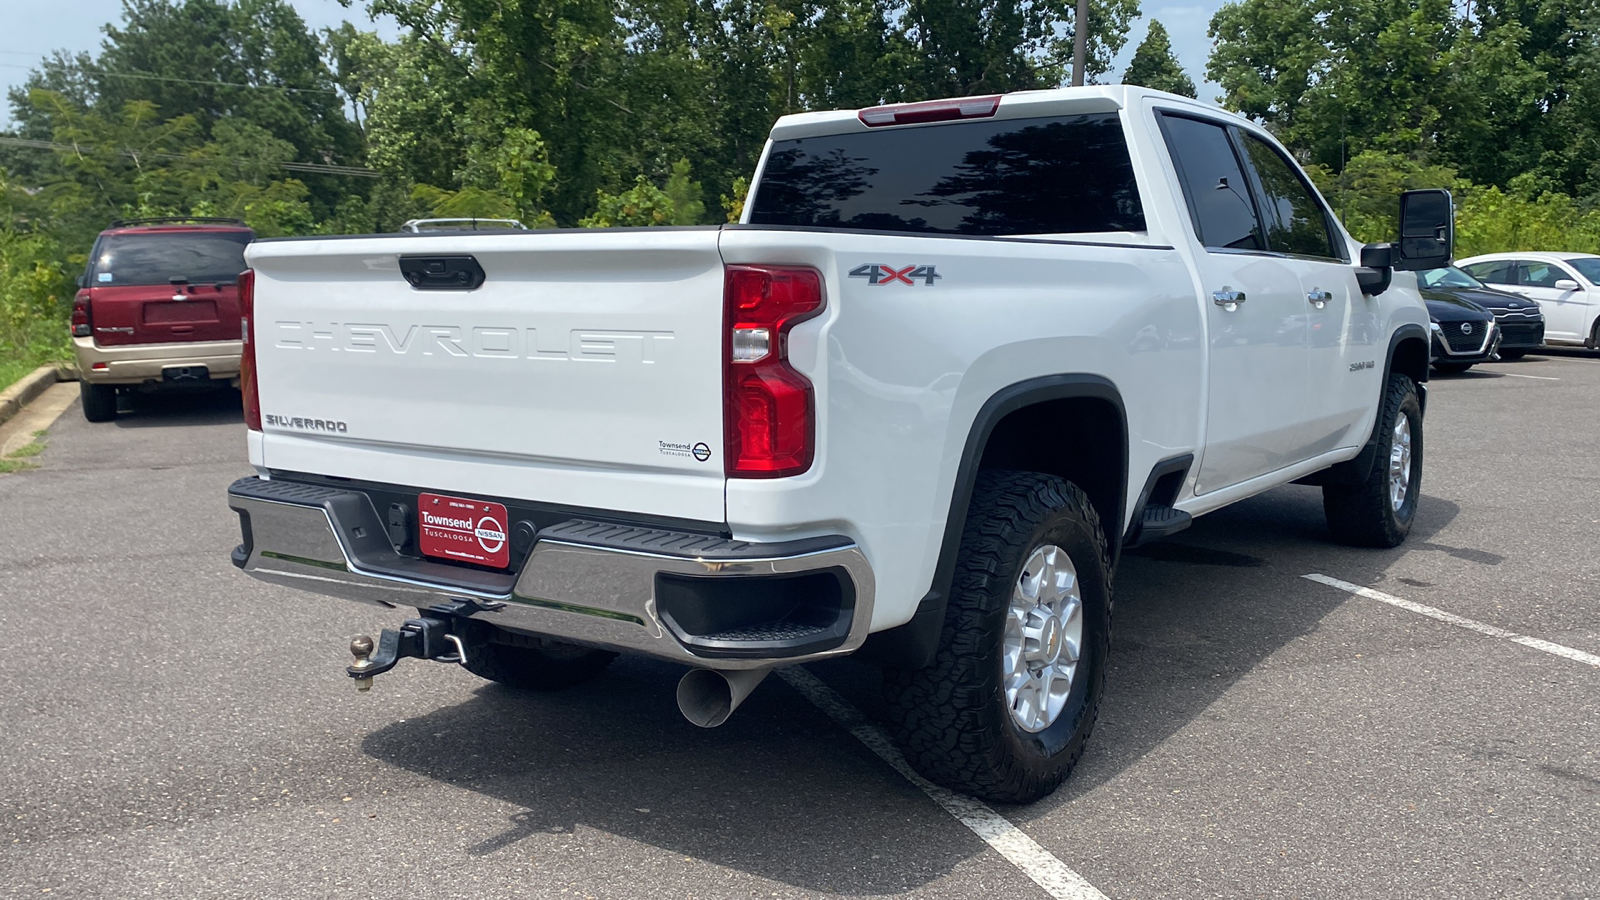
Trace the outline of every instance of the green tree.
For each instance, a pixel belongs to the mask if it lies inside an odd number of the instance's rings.
[[[189,116],[200,140],[208,139],[219,121],[245,121],[293,147],[295,160],[316,163],[360,164],[363,151],[360,132],[346,117],[333,75],[323,59],[324,47],[286,0],[124,0],[122,22],[105,26],[106,37],[97,58],[86,55],[52,57],[10,98],[21,136],[41,139],[56,128],[52,120],[60,106],[42,108],[28,101],[29,89],[51,89],[73,109],[115,116],[134,102],[148,102],[168,120]],[[306,175],[310,202],[326,213],[348,193],[365,187],[339,175]],[[32,178],[31,163],[17,164],[19,153],[9,158],[18,176]]]
[[[1335,170],[1367,149],[1410,157],[1425,165],[1450,165],[1473,183],[1508,187],[1513,177],[1534,172],[1562,193],[1595,196],[1600,185],[1600,104],[1584,98],[1600,95],[1600,11],[1593,0],[1475,0],[1469,15],[1446,0],[1239,0],[1225,4],[1212,19],[1210,33],[1217,43],[1206,67],[1210,78],[1224,87],[1226,105],[1264,123],[1304,159]]]
[[[1123,77],[1123,83],[1148,87],[1195,99],[1197,95],[1193,81],[1184,71],[1172,52],[1169,35],[1164,26],[1158,20],[1152,20],[1147,35],[1137,48]]]
[[[487,154],[509,128],[537,130],[548,150],[549,161],[561,175],[546,202],[558,222],[573,223],[588,208],[596,189],[620,180],[616,148],[627,146],[631,114],[618,84],[626,34],[613,4],[604,0],[372,0],[370,12],[395,16],[408,33],[390,67],[405,80],[384,77],[376,92],[368,128],[374,139],[373,163],[427,183],[461,189],[468,159]],[[412,160],[410,143],[433,143],[423,166]]]

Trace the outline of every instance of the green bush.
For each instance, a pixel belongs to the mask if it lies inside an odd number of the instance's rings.
[[[38,366],[68,360],[71,355],[68,324],[73,287],[59,243],[49,234],[28,231],[0,224],[0,388],[5,387]]]
[[[1408,157],[1368,150],[1351,159],[1341,174],[1334,175],[1318,165],[1307,169],[1353,236],[1365,242],[1387,242],[1397,237],[1399,194],[1406,190],[1443,187],[1452,191],[1456,207],[1456,256],[1466,257],[1485,253],[1532,250],[1600,253],[1600,208],[1586,209],[1570,196],[1552,190],[1535,175],[1513,177],[1506,189],[1474,184],[1447,167],[1423,165]]]

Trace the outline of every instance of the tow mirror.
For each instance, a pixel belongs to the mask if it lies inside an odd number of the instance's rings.
[[[1396,248],[1395,268],[1404,271],[1419,271],[1447,266],[1451,263],[1453,252],[1453,201],[1449,192],[1441,189],[1406,191],[1401,196],[1400,223],[1400,240]]]
[[[1553,286],[1555,290],[1567,292],[1570,291],[1575,291],[1579,289],[1579,284],[1575,280],[1569,279],[1560,279],[1555,282]]]

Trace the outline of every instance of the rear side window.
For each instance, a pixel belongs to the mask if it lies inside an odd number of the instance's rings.
[[[1312,257],[1342,259],[1343,255],[1335,251],[1328,221],[1321,204],[1311,188],[1288,161],[1272,146],[1255,136],[1245,132],[1243,142],[1244,150],[1257,177],[1266,209],[1262,211],[1266,220],[1268,246],[1272,251]]]
[[[1503,260],[1476,263],[1463,267],[1465,271],[1482,282],[1504,284],[1516,284],[1512,272],[1513,262]]]
[[[974,121],[945,125],[824,136],[775,142],[764,166],[749,220],[754,224],[994,236],[1003,235],[1144,231],[1146,225],[1119,116],[1109,113],[1052,118]]]
[[[89,277],[91,286],[168,284],[174,279],[182,279],[194,284],[235,281],[245,267],[243,252],[254,235],[249,232],[156,232],[111,234],[100,237],[90,267]]]
[[[1168,147],[1176,163],[1186,199],[1201,242],[1205,247],[1244,250],[1268,250],[1260,228],[1255,207],[1244,174],[1223,126],[1186,117],[1163,115],[1160,121]]]

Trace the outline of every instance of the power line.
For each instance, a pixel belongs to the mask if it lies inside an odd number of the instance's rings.
[[[362,167],[302,162],[286,162],[278,165],[285,170],[300,172],[374,178],[381,176],[377,171]],[[94,148],[82,145],[30,139],[0,136],[0,144],[75,153],[94,152]],[[133,158],[145,157],[159,159],[196,161],[201,160],[221,162],[248,163],[253,160],[218,157],[196,157],[157,152],[142,152],[121,148],[110,148],[119,154]]]
[[[103,77],[132,79],[209,86],[224,86],[254,89],[273,90],[295,93],[313,93],[339,96],[338,91],[320,89],[298,88],[277,85],[238,83],[209,80],[197,80],[130,72],[112,72],[104,70],[84,68],[85,72]],[[0,63],[0,67],[28,69],[32,70],[37,67],[15,63]]]

